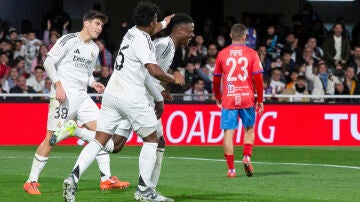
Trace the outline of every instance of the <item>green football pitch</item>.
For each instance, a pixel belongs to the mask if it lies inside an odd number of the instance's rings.
[[[164,195],[173,198],[177,201],[299,201],[360,201],[360,147],[254,147],[252,160],[255,171],[254,177],[246,177],[240,161],[242,148],[238,147],[236,153],[236,167],[238,176],[234,178],[226,178],[227,169],[223,157],[222,147],[177,147],[173,146],[167,148],[163,162],[162,172],[157,190]],[[24,202],[37,201],[62,201],[62,180],[67,177],[71,170],[82,147],[63,146],[55,147],[47,164],[40,177],[42,195],[36,196],[27,194],[22,190],[23,183],[27,179],[36,147],[17,147],[0,147],[0,201],[19,201]],[[130,188],[106,191],[99,190],[99,173],[96,163],[93,163],[80,180],[76,197],[76,201],[134,201],[133,194],[136,188],[138,173],[138,155],[141,147],[128,146],[120,153],[111,155],[111,163],[112,173],[122,180],[131,182]]]

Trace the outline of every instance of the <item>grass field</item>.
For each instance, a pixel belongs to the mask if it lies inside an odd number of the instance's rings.
[[[165,156],[160,182],[157,190],[166,196],[173,198],[177,201],[299,201],[360,201],[360,147],[255,147],[252,159],[256,174],[250,178],[245,176],[240,160],[236,164],[238,178],[226,178],[226,167],[223,157],[222,147],[168,147]],[[28,177],[35,147],[0,147],[0,201],[27,201],[62,201],[62,181],[70,172],[82,147],[71,147],[61,146],[55,148],[47,164],[40,177],[42,195],[38,196],[28,195],[22,190],[23,183]],[[113,175],[117,175],[122,180],[131,181],[131,187],[121,190],[99,191],[99,177],[97,165],[94,163],[83,176],[79,184],[76,201],[134,201],[133,196],[137,182],[138,170],[138,155],[141,147],[126,147],[122,152],[111,156],[112,160],[111,165]],[[241,160],[240,149],[238,148],[236,159]]]

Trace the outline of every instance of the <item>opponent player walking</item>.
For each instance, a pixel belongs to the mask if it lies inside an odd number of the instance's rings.
[[[246,33],[246,27],[241,24],[236,24],[232,26],[230,36],[232,40],[232,44],[220,51],[216,59],[214,74],[213,87],[218,106],[222,107],[221,114],[221,127],[224,131],[224,137],[223,141],[224,147],[224,154],[228,167],[227,177],[236,177],[234,161],[233,137],[235,129],[238,129],[238,118],[241,118],[245,130],[243,156],[243,163],[245,172],[248,177],[252,176],[254,171],[253,167],[250,161],[254,139],[255,110],[254,83],[256,88],[257,96],[256,108],[260,114],[263,112],[263,82],[262,75],[263,69],[256,51],[250,48],[245,45]],[[222,80],[222,94],[220,90],[221,78]]]
[[[99,110],[97,106],[87,94],[87,85],[93,87],[97,92],[102,93],[105,87],[100,83],[96,82],[92,75],[99,52],[97,45],[91,40],[98,37],[102,30],[103,25],[107,20],[107,16],[101,12],[95,11],[90,11],[84,15],[83,22],[83,27],[81,32],[73,33],[65,35],[59,39],[49,53],[44,63],[46,71],[53,83],[50,94],[50,102],[49,107],[46,137],[38,147],[32,165],[30,175],[23,187],[26,192],[30,194],[41,194],[38,188],[39,187],[38,178],[41,172],[46,164],[52,148],[49,141],[54,131],[69,134],[76,134],[81,138],[88,141],[94,138],[94,132],[96,128],[96,121],[98,117]],[[110,159],[108,153],[104,152],[96,156],[101,174],[101,180],[100,187],[104,189],[124,187],[130,185],[127,183],[123,184],[110,174]],[[77,119],[80,125],[84,125],[84,129],[76,129],[76,123],[71,121],[64,125],[65,121],[73,119]]]

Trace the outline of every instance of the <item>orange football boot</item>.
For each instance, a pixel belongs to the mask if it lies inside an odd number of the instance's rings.
[[[100,182],[100,189],[102,190],[106,190],[116,188],[120,188],[122,189],[127,187],[131,184],[128,182],[126,182],[118,180],[116,176],[112,176],[110,179],[102,182]]]
[[[28,193],[29,194],[36,195],[40,195],[41,193],[38,188],[41,185],[37,182],[25,182],[24,186],[23,187],[24,191]]]

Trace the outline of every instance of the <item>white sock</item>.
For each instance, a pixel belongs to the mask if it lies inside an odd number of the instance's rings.
[[[157,148],[156,156],[156,160],[153,172],[151,178],[152,188],[154,188],[155,189],[158,183],[159,178],[161,170],[162,161],[164,152],[165,152],[165,148]]]
[[[85,171],[91,164],[95,159],[95,158],[100,151],[102,150],[102,146],[98,141],[94,139],[89,144],[84,147],[79,156],[71,174],[75,175],[74,176],[75,181],[77,184],[81,176]]]
[[[81,128],[77,127],[74,132],[75,135],[84,141],[89,143],[89,142],[95,138],[95,136],[96,132],[94,131],[89,130],[86,128]]]
[[[35,153],[31,169],[29,177],[27,181],[28,182],[38,182],[38,178],[40,174],[47,162],[48,158],[48,157],[41,156]]]
[[[152,186],[150,179],[151,179],[152,172],[153,172],[156,160],[156,151],[158,144],[156,143],[152,143],[144,142],[140,153],[139,160],[139,174],[140,172],[139,182],[138,186],[141,191],[145,191],[147,188]]]
[[[104,151],[109,152],[107,153],[112,153],[114,149],[114,143],[112,139],[110,139],[107,143],[104,148]]]
[[[96,158],[100,172],[101,177],[101,181],[105,181],[109,179],[110,179],[111,175],[110,168],[110,158],[108,153],[102,150],[97,154]]]

